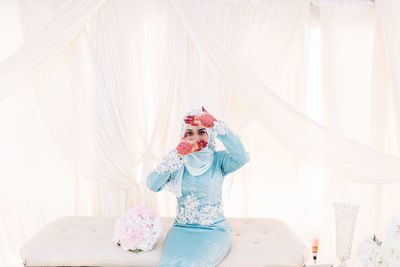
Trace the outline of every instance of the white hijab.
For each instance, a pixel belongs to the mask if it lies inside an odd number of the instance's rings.
[[[208,134],[209,141],[206,147],[199,151],[182,157],[184,163],[178,171],[177,175],[164,186],[178,197],[182,196],[181,186],[185,167],[192,176],[198,176],[206,172],[211,166],[214,158],[215,148],[215,133],[213,129],[208,127],[205,127]],[[197,115],[205,113],[199,109],[193,109],[184,115],[182,120],[181,129],[180,140],[183,138],[187,127],[187,125],[184,121],[187,115]]]

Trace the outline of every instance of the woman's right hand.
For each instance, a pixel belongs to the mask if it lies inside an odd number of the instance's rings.
[[[207,144],[207,143],[202,140],[189,140],[187,137],[186,132],[185,135],[182,139],[178,145],[176,149],[180,157],[181,157],[184,155],[188,155],[196,152],[201,150],[208,145]]]

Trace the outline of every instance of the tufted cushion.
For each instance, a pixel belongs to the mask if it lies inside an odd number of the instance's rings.
[[[114,224],[116,218],[112,217],[68,216],[60,218],[47,224],[30,239],[20,250],[20,255],[26,266],[100,266],[109,267],[116,266],[120,267],[137,266],[156,266],[161,256],[162,247],[166,234],[172,225],[174,217],[161,217],[163,225],[163,234],[153,250],[139,253],[125,252],[119,247],[111,243]],[[232,246],[228,254],[219,266],[224,267],[254,266],[275,267],[302,267],[309,257],[309,252],[306,246],[298,236],[285,224],[280,220],[268,218],[227,218],[233,229],[232,238]]]

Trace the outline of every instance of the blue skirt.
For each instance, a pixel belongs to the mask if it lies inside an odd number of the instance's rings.
[[[187,224],[181,224],[174,222],[172,227],[168,232],[166,236],[160,261],[158,267],[214,267],[222,261],[228,253],[230,249],[232,241],[232,228],[228,221],[224,218],[211,225]]]

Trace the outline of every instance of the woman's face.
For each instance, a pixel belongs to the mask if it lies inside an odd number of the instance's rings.
[[[201,140],[205,141],[207,144],[209,139],[208,134],[205,127],[201,125],[197,126],[195,126],[188,124],[185,132],[185,136],[187,136],[187,139],[192,141],[196,141],[197,142]]]

